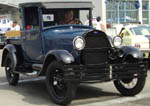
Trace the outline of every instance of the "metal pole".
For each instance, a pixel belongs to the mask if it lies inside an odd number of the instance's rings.
[[[120,7],[119,1],[117,1],[117,23],[120,24],[120,11],[119,7]]]
[[[150,24],[150,0],[148,0],[148,18],[147,16],[148,20],[148,24]]]
[[[124,12],[123,10],[124,16],[124,22],[126,22],[126,2],[122,3],[124,4]]]
[[[140,18],[138,18],[142,25],[143,21],[142,10],[142,0],[139,0],[140,6],[138,10],[139,15],[138,13],[139,17]]]

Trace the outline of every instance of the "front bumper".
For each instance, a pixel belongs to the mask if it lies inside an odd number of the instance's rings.
[[[133,63],[127,64],[123,63],[125,64],[108,64],[92,65],[65,65],[65,80],[69,81],[82,82],[102,82],[114,80],[118,79],[129,78],[133,78],[145,76],[146,78],[147,74],[147,63]]]

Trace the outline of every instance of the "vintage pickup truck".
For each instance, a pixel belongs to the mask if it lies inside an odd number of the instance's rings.
[[[134,47],[128,46],[121,46],[122,42],[121,37],[117,36],[112,39],[103,32],[95,29],[92,26],[92,12],[93,6],[91,2],[39,2],[35,3],[24,3],[19,5],[20,12],[22,24],[21,35],[20,37],[13,39],[7,39],[7,43],[3,50],[2,59],[2,67],[5,67],[6,75],[8,81],[10,85],[16,85],[19,79],[20,74],[30,75],[39,77],[40,76],[46,76],[46,84],[48,92],[51,98],[56,104],[65,105],[69,104],[73,99],[76,93],[77,86],[81,83],[97,83],[104,82],[113,81],[115,86],[120,93],[125,96],[133,96],[141,92],[144,87],[146,79],[148,67],[147,62],[143,60],[143,53],[138,49]],[[79,23],[77,24],[66,24],[62,22],[65,12],[70,10],[74,12],[72,21],[73,21],[78,19]],[[89,14],[89,25],[85,25],[81,24],[86,20],[86,14]]]

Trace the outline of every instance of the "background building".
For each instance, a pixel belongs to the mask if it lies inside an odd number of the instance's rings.
[[[35,0],[37,1],[29,0],[0,0],[0,21],[2,18],[2,20],[6,18],[8,19],[6,20],[18,20],[19,18],[19,13],[17,12],[18,10],[18,5],[19,3],[30,2],[36,2],[43,1],[41,2],[48,1],[70,1],[68,0]],[[92,1],[95,7],[93,13],[93,15],[94,17],[101,16],[104,21],[106,20],[106,9],[105,0],[79,0],[82,1]],[[69,0],[72,1],[78,1],[76,0]]]
[[[150,0],[79,0],[82,1],[92,1],[95,7],[93,10],[93,15],[94,17],[101,16],[103,22],[107,22],[106,21],[110,23],[121,23],[131,21],[138,21],[145,24],[150,24]],[[18,20],[19,18],[18,8],[18,4],[24,2],[34,2],[33,0],[0,0],[0,20],[6,18],[9,20]],[[36,0],[35,2],[42,1],[70,1],[68,0]],[[78,1],[76,0],[69,0],[72,1]]]

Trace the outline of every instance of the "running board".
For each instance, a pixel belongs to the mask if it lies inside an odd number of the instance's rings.
[[[14,71],[14,73],[18,74],[22,74],[26,76],[37,77],[39,76],[40,71],[36,71],[30,72],[26,73],[28,72],[22,72]]]
[[[32,71],[27,71],[29,72],[25,71],[23,72],[17,71],[13,71],[18,74],[22,74],[28,76],[34,77],[38,77],[39,75],[43,65],[41,64],[33,64],[32,67]]]
[[[31,72],[33,73],[25,73],[26,75],[31,76],[38,76],[39,74],[38,73],[40,72],[36,71]]]
[[[41,70],[43,66],[43,64],[33,64],[32,67],[33,70],[41,71]]]

